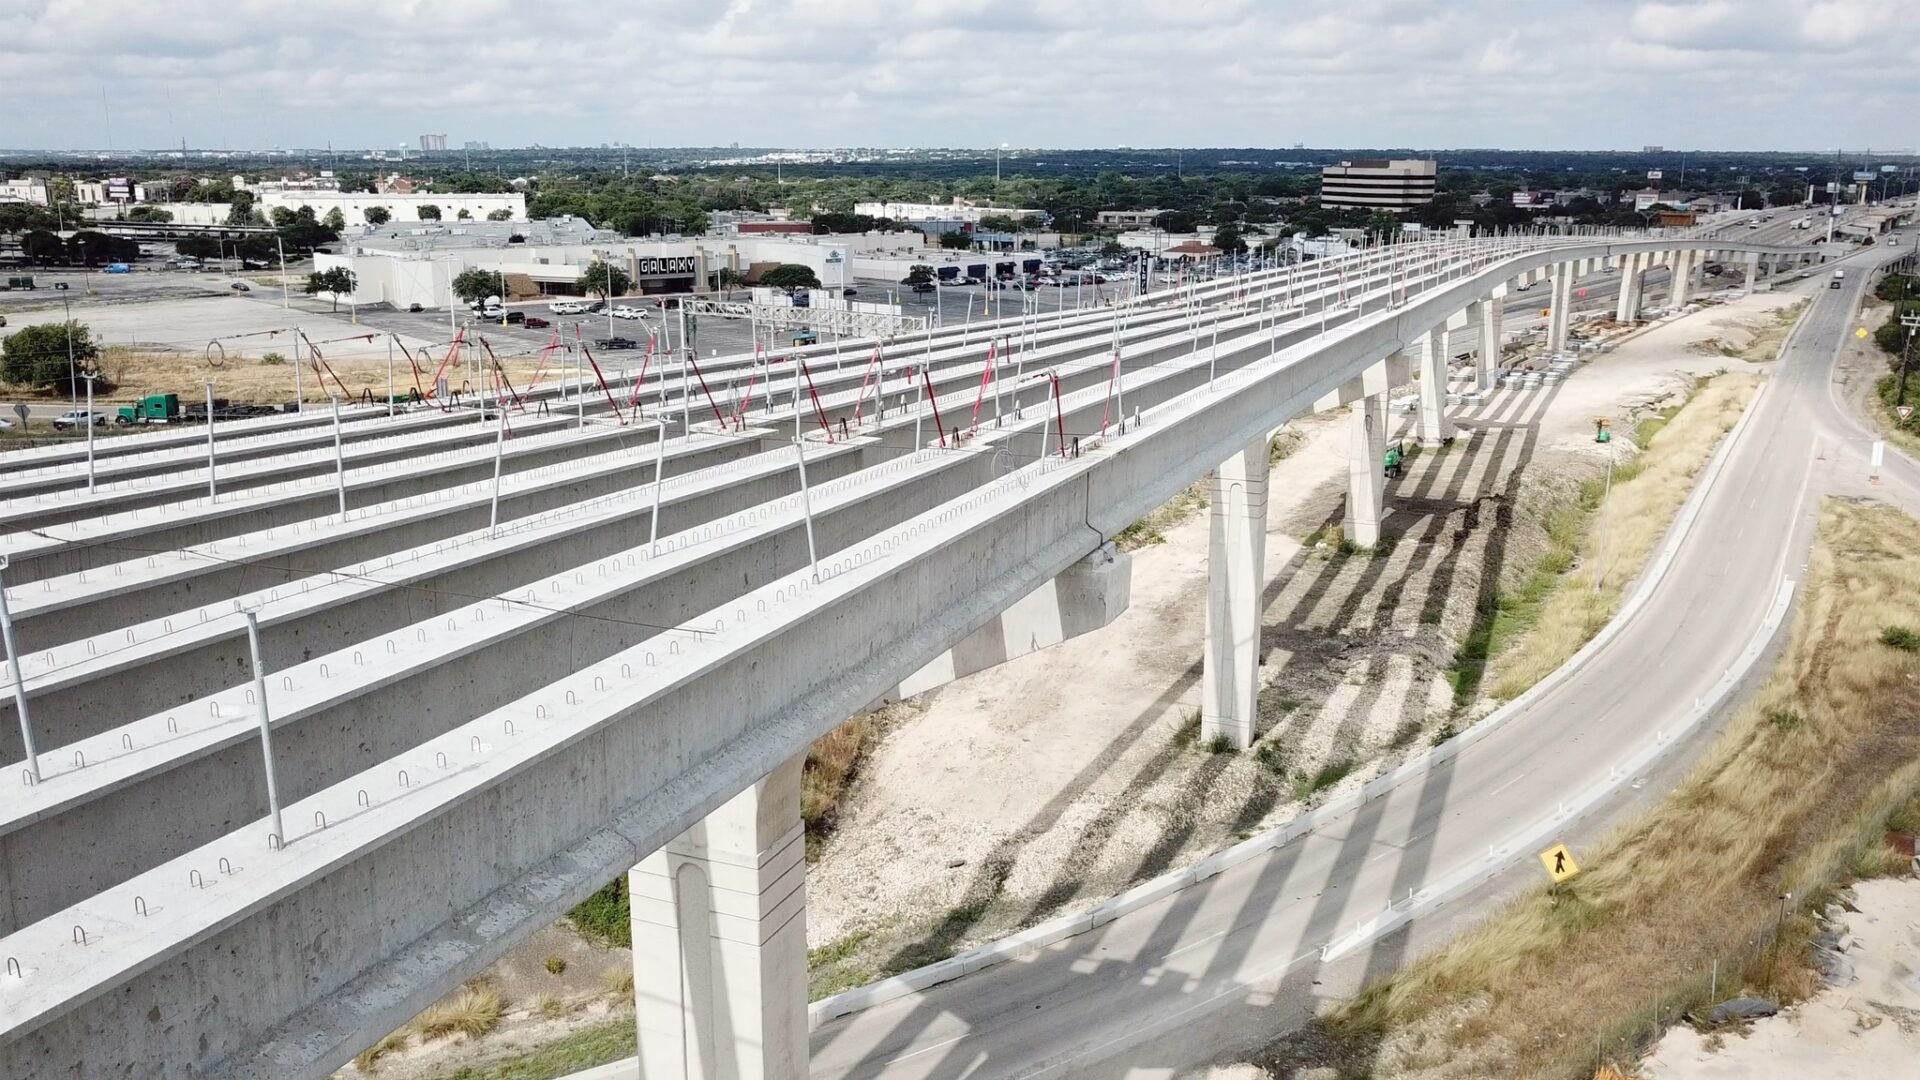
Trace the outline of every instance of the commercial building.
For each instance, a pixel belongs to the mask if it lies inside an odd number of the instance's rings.
[[[0,202],[40,206],[44,207],[50,205],[49,186],[45,178],[29,176],[7,180],[0,184]]]
[[[1096,213],[1096,224],[1102,228],[1125,230],[1143,229],[1152,227],[1159,216],[1166,211],[1157,208],[1134,210],[1106,210]]]
[[[621,237],[603,230],[568,230],[544,235],[523,225],[517,232],[478,223],[461,232],[458,227],[377,228],[343,242],[338,253],[315,255],[315,270],[343,267],[353,271],[357,285],[353,299],[360,304],[386,303],[398,307],[445,308],[451,301],[450,282],[464,270],[475,269],[503,274],[514,296],[583,296],[579,281],[587,266],[603,261],[622,267],[636,283],[627,295],[672,295],[711,289],[724,269],[750,282],[767,269],[786,263],[810,267],[826,289],[842,289],[850,283],[853,262],[847,245],[825,237],[709,237],[659,241]]]
[[[424,134],[419,136],[419,145],[422,152],[441,152],[446,150],[446,136],[442,134]]]
[[[1003,207],[979,203],[955,195],[950,203],[878,202],[861,202],[854,205],[853,214],[904,222],[922,222],[955,221],[976,225],[982,218],[990,216],[1005,216],[1020,220],[1030,216],[1046,217],[1045,211],[1033,208]]]
[[[323,218],[334,209],[340,210],[348,227],[366,224],[365,211],[374,206],[385,207],[394,223],[413,223],[436,220],[448,222],[463,220],[486,221],[491,215],[504,211],[508,222],[527,222],[526,197],[520,193],[494,194],[390,193],[348,192],[317,190],[264,191],[256,201],[260,209],[269,215],[276,206],[296,211],[303,206],[311,206],[316,216]],[[430,205],[439,211],[438,219],[421,216],[421,210]]]
[[[1429,159],[1359,159],[1324,167],[1322,171],[1321,206],[1335,208],[1364,208],[1396,211],[1430,203],[1436,191],[1437,162]]]

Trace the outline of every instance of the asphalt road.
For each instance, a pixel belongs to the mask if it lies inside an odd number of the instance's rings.
[[[1564,795],[1607,776],[1612,765],[1679,719],[1733,663],[1758,627],[1783,578],[1800,577],[1821,495],[1863,486],[1868,437],[1831,393],[1831,368],[1868,275],[1855,271],[1843,290],[1814,289],[1815,300],[1659,591],[1620,634],[1580,671],[1455,759],[1316,832],[1167,899],[1042,952],[822,1026],[811,1039],[814,1077],[1160,1076],[1274,1038],[1319,997],[1319,946],[1381,911],[1391,899],[1485,858],[1489,842],[1552,812]],[[1407,959],[1407,934],[1383,938],[1344,966],[1376,974]],[[1920,506],[1920,473],[1898,458],[1876,490],[1910,507]],[[1487,909],[1493,895],[1480,892],[1447,908],[1449,921]],[[1585,823],[1590,830],[1635,802],[1630,793],[1607,801]],[[1847,263],[1859,267],[1901,255],[1902,249],[1870,248]]]

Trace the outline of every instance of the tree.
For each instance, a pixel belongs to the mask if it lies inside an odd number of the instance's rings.
[[[475,269],[466,269],[454,277],[451,290],[462,300],[470,303],[496,296],[505,298],[504,276],[498,272]]]
[[[370,225],[378,226],[387,224],[391,219],[391,211],[384,206],[370,206],[363,211],[363,218]]]
[[[968,233],[961,230],[940,235],[939,246],[944,249],[957,250],[966,250],[971,249],[973,242],[973,237]]]
[[[1244,251],[1247,245],[1244,241],[1238,228],[1232,225],[1222,225],[1217,228],[1213,240],[1213,246],[1218,248],[1224,253],[1234,254]]]
[[[325,227],[337,236],[347,226],[343,213],[337,206],[330,209],[322,221]]]
[[[173,218],[172,212],[154,206],[136,206],[127,211],[127,219],[131,221],[162,223],[172,222]]]
[[[1116,240],[1108,240],[1101,246],[1100,253],[1105,258],[1122,258],[1128,255],[1129,249]]]
[[[728,288],[737,287],[745,284],[744,276],[739,272],[729,267],[722,267],[716,273],[717,288]]]
[[[622,267],[603,261],[597,261],[585,267],[580,278],[580,286],[585,293],[609,299],[617,295],[623,295],[632,287],[632,278]]]
[[[803,288],[816,289],[823,287],[813,269],[802,264],[781,264],[760,274],[760,284],[767,287],[782,289],[790,293]]]
[[[67,242],[67,249],[70,257],[77,258],[84,266],[95,266],[110,262],[128,261],[138,256],[138,243],[129,239],[116,237],[92,230],[82,230],[74,234]]]
[[[175,248],[178,255],[201,260],[217,259],[221,257],[220,242],[212,237],[201,235],[194,235],[181,238],[175,242]]]
[[[50,265],[56,263],[65,264],[67,260],[67,250],[64,242],[58,234],[49,230],[35,230],[25,233],[21,240],[23,254],[30,264]]]
[[[914,285],[928,282],[933,280],[935,273],[933,267],[923,264],[913,265],[904,281],[905,284]]]
[[[316,271],[308,275],[304,288],[305,294],[329,293],[333,304],[333,310],[337,312],[338,300],[342,294],[352,294],[356,287],[356,276],[345,267],[334,267],[323,271]]]
[[[494,222],[503,222],[511,220],[512,214],[510,210],[503,208],[488,212],[486,216],[486,220]]]
[[[1767,204],[1767,199],[1764,193],[1756,189],[1749,188],[1741,190],[1737,197],[1737,209],[1764,209]]]
[[[472,216],[469,210],[463,207],[458,211],[456,216],[459,221],[471,220]]]
[[[10,383],[20,386],[40,387],[58,383],[71,385],[70,374],[77,376],[92,371],[99,357],[99,348],[91,340],[88,326],[77,322],[39,324],[23,327],[0,343],[0,376]]]
[[[416,212],[418,219],[436,221],[441,220],[442,214],[440,208],[434,204],[423,204],[417,208]]]
[[[1000,214],[984,215],[978,223],[979,228],[994,232],[1006,232],[1011,233],[1021,231],[1022,225],[1019,220],[1010,215]]]

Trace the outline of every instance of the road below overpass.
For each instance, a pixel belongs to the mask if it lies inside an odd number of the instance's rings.
[[[1868,277],[1857,271],[1844,289],[1821,291],[1735,441],[1660,589],[1586,665],[1456,757],[1337,820],[1201,883],[1046,950],[818,1027],[812,1038],[812,1075],[821,1079],[1164,1075],[1275,1038],[1328,997],[1410,959],[1409,931],[1391,934],[1328,966],[1319,962],[1319,949],[1414,890],[1488,857],[1489,840],[1507,836],[1517,823],[1550,816],[1569,793],[1601,780],[1632,749],[1673,728],[1736,662],[1787,581],[1801,576],[1822,495],[1861,489],[1869,437],[1831,393],[1831,371]],[[1448,909],[1441,922],[1467,918],[1534,877],[1524,865]],[[1891,463],[1879,492],[1911,510],[1920,507],[1920,474],[1904,459]],[[1601,803],[1579,829],[1591,835],[1644,799],[1629,792]],[[1863,269],[1902,250],[1869,249],[1846,264]]]

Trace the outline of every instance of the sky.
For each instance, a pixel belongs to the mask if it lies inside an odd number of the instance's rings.
[[[1526,0],[543,0],[0,0],[0,148],[77,149],[392,147],[427,132],[502,146],[550,145],[846,147],[1094,147],[1259,146],[1565,149],[1906,149],[1920,144],[1920,0]]]

